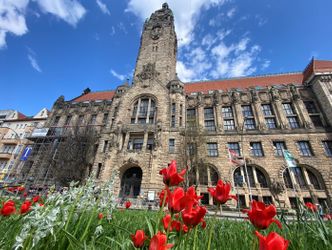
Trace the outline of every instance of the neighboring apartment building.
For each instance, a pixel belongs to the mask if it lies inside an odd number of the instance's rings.
[[[274,202],[276,198],[287,207],[294,206],[296,196],[305,201],[331,206],[332,178],[332,61],[312,60],[306,68],[301,72],[186,83],[181,82],[176,75],[177,40],[172,12],[165,3],[162,8],[151,15],[150,19],[145,22],[132,85],[126,83],[117,87],[116,91],[91,92],[87,89],[81,96],[65,102],[63,95],[56,101],[45,126],[49,131],[43,140],[49,142],[55,138],[57,129],[80,125],[95,125],[98,129],[99,141],[96,145],[96,153],[92,167],[96,173],[96,178],[101,181],[108,181],[114,172],[118,173],[115,184],[117,194],[121,196],[137,197],[139,195],[155,194],[163,187],[162,178],[158,173],[173,159],[178,160],[180,169],[185,167],[183,160],[183,154],[197,154],[196,166],[190,166],[188,170],[190,184],[197,185],[198,190],[204,197],[201,202],[212,204],[212,200],[207,191],[208,187],[216,184],[218,178],[231,182],[242,206],[248,206],[251,192],[252,198],[268,202]],[[46,181],[52,184],[52,174],[44,174],[49,172],[39,159],[37,154],[28,161],[28,175],[33,176],[36,183]],[[298,161],[297,167],[291,170],[286,167],[282,154],[282,149],[288,149]],[[186,130],[196,126],[200,140],[193,145],[186,143]],[[246,165],[237,165],[230,163],[228,148],[245,158]],[[272,194],[272,186],[279,186],[280,190],[276,196]]]
[[[24,164],[24,160],[22,160],[21,155],[25,148],[29,143],[27,138],[35,128],[43,127],[46,120],[48,116],[48,110],[45,108],[41,110],[33,117],[28,117],[21,113],[17,111],[11,111],[10,114],[5,117],[0,126],[0,182],[16,182],[16,176]],[[0,110],[0,115],[2,112]]]

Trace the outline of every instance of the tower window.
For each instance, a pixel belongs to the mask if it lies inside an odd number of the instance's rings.
[[[151,98],[144,97],[140,98],[135,102],[133,106],[133,110],[131,118],[131,123],[134,124],[153,124],[155,121],[155,101]]]

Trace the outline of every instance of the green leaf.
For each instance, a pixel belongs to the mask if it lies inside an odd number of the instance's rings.
[[[70,245],[71,245],[73,249],[84,249],[84,245],[71,234],[65,230],[64,229],[60,230],[63,231],[65,234],[70,243]]]
[[[145,219],[147,223],[149,229],[150,237],[153,237],[155,235],[151,221],[145,216]]]

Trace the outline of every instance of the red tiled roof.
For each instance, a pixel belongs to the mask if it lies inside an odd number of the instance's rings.
[[[226,79],[220,80],[206,81],[187,83],[184,86],[185,91],[187,94],[195,92],[200,92],[207,93],[211,90],[228,90],[236,88],[242,89],[252,87],[265,87],[274,85],[291,84],[303,84],[313,73],[317,73],[326,72],[332,71],[332,61],[320,60],[312,60],[303,72],[270,75],[249,77],[237,78]],[[101,92],[91,92],[73,99],[72,102],[79,102],[101,100],[111,100],[116,92],[114,91],[103,91]]]
[[[113,97],[115,93],[115,91],[105,91],[101,92],[91,92],[84,95],[82,95],[70,101],[77,102],[91,101],[100,100],[111,100]]]
[[[25,119],[28,118],[28,117],[20,112],[18,112],[18,116],[17,120]]]
[[[207,93],[210,90],[229,90],[233,88],[241,88],[241,89],[258,86],[263,87],[274,85],[295,83],[296,84],[302,84],[303,78],[302,73],[290,73],[286,74],[263,76],[236,78],[221,80],[201,82],[189,83],[185,84],[184,88],[186,93],[199,92]]]

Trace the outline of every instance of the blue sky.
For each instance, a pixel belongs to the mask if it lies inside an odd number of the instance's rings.
[[[94,91],[114,89],[127,78],[131,79],[138,51],[142,25],[144,21],[154,10],[159,9],[164,1],[154,0],[129,0],[125,1],[105,0],[80,1],[76,0],[0,0],[0,109],[16,109],[27,115],[33,115],[44,107],[50,108],[59,95],[64,95],[67,101],[81,94],[84,88],[89,87]],[[267,0],[172,0],[168,2],[175,15],[177,35],[179,40],[178,60],[177,69],[180,79],[186,82],[192,81],[252,75],[298,71],[303,70],[311,58],[332,60],[332,16],[330,12],[332,5],[332,0],[281,0],[277,1]]]

